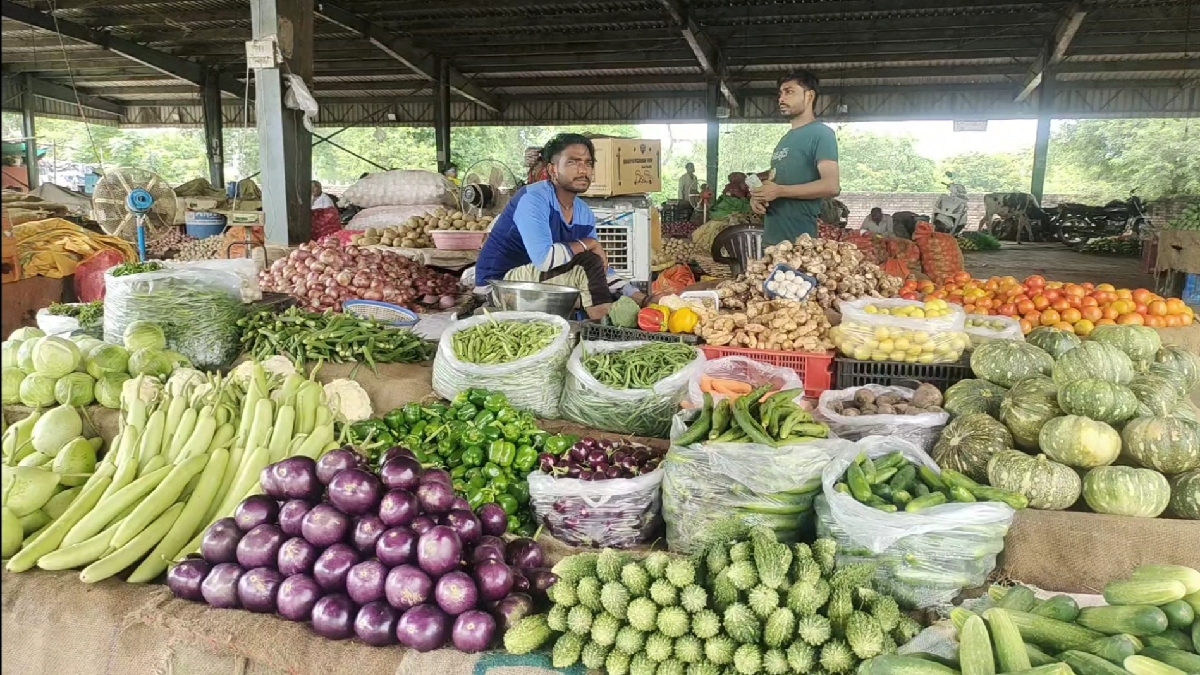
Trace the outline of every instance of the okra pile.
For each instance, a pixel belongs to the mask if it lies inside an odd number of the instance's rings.
[[[274,355],[286,356],[300,367],[316,362],[347,363],[361,362],[374,369],[376,363],[419,363],[430,359],[435,348],[410,330],[341,313],[311,313],[293,306],[280,314],[267,309],[237,322],[242,331],[241,341],[246,353],[259,361]]]
[[[1027,498],[1020,494],[980,484],[963,474],[947,468],[939,474],[930,467],[916,464],[899,452],[895,452],[873,461],[866,453],[860,454],[848,468],[842,480],[835,485],[836,491],[849,495],[861,503],[889,513],[901,510],[912,513],[947,503],[1002,502],[1016,509],[1024,509],[1028,504]]]
[[[771,392],[771,385],[765,385],[749,394],[735,399],[725,398],[714,404],[712,396],[706,392],[704,406],[701,413],[681,436],[676,439],[673,444],[684,447],[701,442],[732,443],[752,443],[777,447],[796,444],[829,437],[829,426],[815,420],[811,413],[795,403],[795,399],[803,395],[803,391],[799,389]]]

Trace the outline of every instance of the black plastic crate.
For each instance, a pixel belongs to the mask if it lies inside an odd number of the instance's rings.
[[[694,345],[700,343],[697,335],[666,333],[655,333],[634,329],[623,328],[593,323],[585,323],[579,334],[581,339],[592,341],[642,341],[679,342]]]
[[[889,386],[900,386],[914,388],[919,383],[929,383],[943,390],[960,381],[974,377],[967,357],[955,363],[921,364],[887,361],[864,361],[838,357],[836,361],[836,383],[838,390],[870,384]]]

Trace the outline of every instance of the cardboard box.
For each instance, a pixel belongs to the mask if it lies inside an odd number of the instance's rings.
[[[596,153],[592,187],[583,195],[604,197],[658,192],[662,189],[661,172],[661,140],[602,138],[593,140]]]

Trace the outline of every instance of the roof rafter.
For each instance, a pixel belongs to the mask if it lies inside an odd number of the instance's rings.
[[[13,76],[13,81],[24,87],[24,82],[28,82],[33,95],[40,97],[64,102],[120,116],[125,114],[124,107],[119,103],[97,96],[77,91],[65,86],[47,81],[28,75]],[[5,74],[6,80],[11,75]]]
[[[1015,98],[1015,102],[1022,102],[1032,94],[1043,82],[1047,70],[1062,61],[1087,15],[1080,2],[1074,1],[1068,8],[1058,22],[1053,33],[1046,44],[1036,58],[1025,85]]]
[[[693,18],[680,0],[659,0],[695,56],[698,63],[706,76],[716,79],[721,92],[732,110],[737,110],[738,100],[728,83],[727,73],[718,48]]]

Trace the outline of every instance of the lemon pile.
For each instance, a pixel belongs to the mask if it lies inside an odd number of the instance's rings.
[[[940,330],[932,326],[927,329],[912,328],[904,325],[888,325],[884,316],[912,320],[931,320],[950,315],[952,310],[944,300],[936,299],[922,304],[890,308],[869,305],[863,309],[868,314],[880,316],[880,322],[846,321],[830,330],[830,338],[842,354],[856,360],[889,361],[926,364],[956,362],[970,343],[969,337],[965,332]]]
[[[932,299],[925,302],[923,306],[911,305],[891,308],[869,305],[864,308],[865,313],[876,315],[888,315],[902,318],[919,319],[934,319],[950,315],[952,311],[948,303],[942,299]]]
[[[1009,324],[1002,320],[993,320],[974,318],[968,318],[965,323],[966,327],[971,328],[988,329],[998,331],[1003,331],[1007,329]]]

